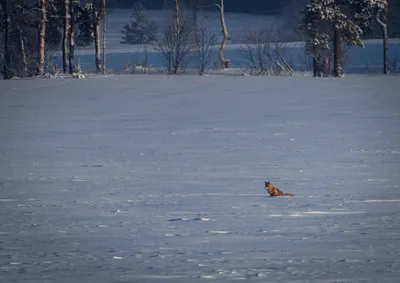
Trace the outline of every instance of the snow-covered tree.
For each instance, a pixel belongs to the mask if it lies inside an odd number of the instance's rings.
[[[373,22],[376,22],[380,28],[382,32],[383,46],[383,73],[386,74],[388,73],[388,37],[387,24],[388,2],[387,0],[350,0],[350,7],[355,11],[354,17],[356,21],[363,30],[364,32],[368,32],[372,30],[372,26]]]
[[[139,44],[148,43],[155,40],[156,36],[156,27],[155,22],[149,22],[147,15],[146,15],[142,1],[136,1],[133,8],[132,21],[130,24],[125,25],[122,31],[121,31],[124,35],[122,39],[121,43],[128,44]]]
[[[307,38],[306,47],[307,53],[313,56],[317,61],[319,66],[325,65],[329,60],[333,52],[333,72],[334,76],[343,76],[343,44],[350,46],[356,45],[364,47],[361,37],[370,25],[372,21],[387,5],[387,0],[310,0],[312,2],[303,9],[304,18],[301,26]]]

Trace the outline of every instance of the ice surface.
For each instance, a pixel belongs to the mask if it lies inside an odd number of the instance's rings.
[[[79,80],[20,80],[0,82],[0,282],[108,283],[113,282],[229,282],[240,280],[255,282],[396,282],[400,276],[400,193],[399,189],[400,173],[400,81],[398,77],[350,76],[340,79],[315,79],[308,77],[139,76],[111,75]],[[271,198],[264,195],[264,181],[270,181],[283,191],[297,195],[290,198]]]

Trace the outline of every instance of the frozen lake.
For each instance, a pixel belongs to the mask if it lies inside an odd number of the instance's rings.
[[[314,79],[310,77],[185,76],[109,75],[81,80],[13,80],[0,82],[0,282],[88,283],[133,282],[244,282],[397,282],[400,277],[400,114],[399,77],[351,76],[340,79]],[[291,198],[269,198],[263,191],[264,181],[270,181],[284,192],[296,194]]]

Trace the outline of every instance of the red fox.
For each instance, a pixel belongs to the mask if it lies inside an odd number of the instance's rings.
[[[268,191],[268,192],[271,197],[278,196],[294,196],[293,194],[287,193],[286,194],[281,191],[277,188],[273,186],[273,184],[269,182],[265,182],[265,186],[264,189]]]

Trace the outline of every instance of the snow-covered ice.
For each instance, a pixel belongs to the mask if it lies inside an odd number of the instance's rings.
[[[0,82],[0,282],[99,283],[126,282],[232,282],[237,280],[259,282],[396,282],[400,276],[400,130],[400,79],[394,76],[350,76],[340,79],[314,79],[310,77],[186,76],[108,75],[79,80],[16,80]],[[290,198],[269,198],[264,193],[264,181],[269,181],[285,192],[297,195]]]

